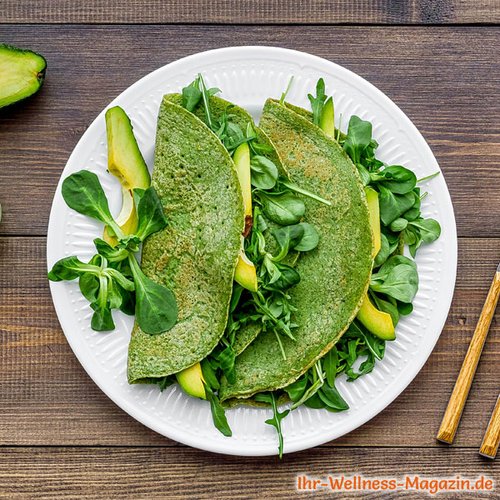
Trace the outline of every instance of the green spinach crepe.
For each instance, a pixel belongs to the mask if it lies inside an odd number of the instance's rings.
[[[239,127],[242,131],[246,131],[249,124],[250,124],[257,137],[257,142],[266,148],[262,154],[276,165],[280,174],[287,176],[288,175],[275,148],[271,141],[265,132],[254,124],[252,116],[244,109],[224,99],[217,96],[209,96],[208,101],[211,117],[219,123],[223,116],[229,117],[232,123]],[[246,326],[238,330],[234,338],[233,348],[236,355],[240,355],[257,336],[261,330],[261,325],[255,322],[249,322]],[[182,105],[183,99],[182,94],[176,93],[165,95],[164,99],[168,100],[178,105]],[[199,103],[192,112],[203,121],[206,122],[206,114],[203,104]],[[269,227],[273,227],[273,223],[269,223]]]
[[[149,237],[143,246],[142,269],[148,277],[169,287],[175,294],[179,311],[177,324],[169,331],[158,335],[148,335],[135,325],[129,347],[128,378],[130,383],[148,382],[152,379],[176,373],[198,362],[209,354],[223,335],[228,315],[228,308],[233,286],[233,276],[241,245],[241,235],[244,225],[243,202],[235,167],[228,153],[214,133],[193,114],[165,98],[161,105],[158,122],[152,184],[161,199],[168,221],[167,228]]]
[[[368,286],[371,272],[373,243],[366,200],[361,182],[354,165],[337,143],[329,138],[303,114],[298,113],[276,101],[267,100],[260,126],[274,144],[292,181],[302,188],[309,190],[330,201],[333,205],[327,206],[305,198],[307,220],[316,227],[321,236],[318,247],[299,259],[296,266],[302,281],[290,290],[291,301],[297,309],[294,320],[299,326],[294,332],[295,340],[282,338],[286,359],[284,359],[273,331],[263,332],[235,359],[235,384],[230,384],[224,379],[219,393],[221,400],[248,397],[259,392],[279,389],[292,383],[333,347],[355,317]]]

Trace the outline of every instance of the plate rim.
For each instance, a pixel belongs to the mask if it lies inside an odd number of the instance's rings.
[[[54,195],[50,211],[47,238],[47,266],[49,270],[54,251],[52,234],[56,223],[55,213],[61,203],[60,191],[64,173],[68,165],[75,161],[82,146],[83,138],[104,115],[107,109],[132,94],[136,88],[161,73],[178,65],[189,63],[203,57],[215,55],[261,51],[265,53],[280,53],[286,57],[306,57],[322,64],[326,64],[343,72],[371,89],[382,102],[383,106],[396,111],[407,123],[420,143],[434,159],[439,169],[445,188],[447,201],[450,208],[450,246],[447,258],[452,264],[453,276],[447,276],[450,284],[445,304],[441,301],[439,309],[443,311],[439,326],[439,332],[433,341],[423,343],[419,362],[411,367],[410,376],[394,390],[390,391],[390,395],[381,406],[371,405],[369,410],[356,419],[356,425],[342,435],[352,432],[360,427],[380,413],[388,406],[395,401],[415,378],[429,358],[440,337],[450,309],[455,289],[458,258],[458,243],[454,210],[447,184],[437,161],[430,147],[418,129],[402,109],[398,106],[383,92],[367,80],[347,68],[325,58],[297,50],[274,46],[258,45],[225,47],[194,53],[166,64],[145,75],[128,87],[104,107],[86,129],[71,153],[61,173]],[[242,449],[226,445],[214,446],[212,441],[208,445],[191,434],[181,434],[177,428],[165,430],[165,424],[161,422],[153,415],[147,415],[128,399],[108,389],[84,358],[84,353],[79,350],[75,340],[67,334],[63,326],[61,304],[58,305],[56,283],[49,282],[53,304],[62,330],[73,352],[81,365],[96,385],[119,407],[136,420],[161,435],[193,447],[207,451],[240,456],[268,456],[277,454],[276,445],[272,451],[264,443],[259,450],[252,447]],[[285,453],[290,453],[311,448],[341,437],[332,438],[327,430],[315,436],[309,437],[307,444],[286,446]]]

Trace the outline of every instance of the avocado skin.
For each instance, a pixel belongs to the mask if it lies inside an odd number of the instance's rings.
[[[38,92],[44,82],[47,65],[46,59],[41,55],[33,51],[19,48],[5,44],[0,44],[0,108],[8,106],[23,100]]]
[[[151,178],[147,167],[134,135],[131,121],[125,111],[119,105],[108,109],[105,114],[108,150],[108,171],[117,177],[124,188],[131,190],[137,188],[146,189],[150,186]]]

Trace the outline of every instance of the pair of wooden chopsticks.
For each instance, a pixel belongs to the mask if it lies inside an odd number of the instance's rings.
[[[452,393],[445,413],[437,436],[438,440],[449,444],[453,442],[477,367],[500,294],[500,263],[499,263],[470,344]],[[500,443],[500,395],[494,409],[479,452],[483,456],[494,459]]]

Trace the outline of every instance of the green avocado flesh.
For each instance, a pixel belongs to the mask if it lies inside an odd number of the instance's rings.
[[[224,379],[219,393],[221,400],[247,397],[259,392],[285,387],[295,380],[333,347],[356,315],[368,286],[372,265],[373,244],[366,198],[355,167],[336,142],[328,137],[316,126],[310,122],[306,112],[298,113],[274,100],[267,100],[260,126],[274,144],[292,181],[301,187],[329,200],[333,205],[328,206],[303,197],[306,207],[306,220],[315,226],[321,237],[317,248],[301,256],[296,266],[302,281],[290,290],[291,301],[297,309],[294,320],[300,326],[294,331],[295,341],[282,336],[286,360],[282,357],[278,343],[273,332],[262,332],[235,360],[236,383],[231,385]]]
[[[108,147],[108,170],[120,180],[120,182],[125,189],[133,189],[137,188],[146,189],[150,186],[150,175],[146,164],[139,148],[133,132],[133,128],[130,119],[121,107],[116,106],[107,110],[105,115]]]
[[[165,98],[161,104],[158,123],[152,185],[160,196],[167,218],[167,227],[148,238],[143,247],[142,269],[148,277],[169,287],[175,294],[179,311],[177,324],[170,331],[154,336],[146,334],[135,325],[129,347],[128,366],[129,383],[138,383],[176,373],[198,362],[209,354],[223,335],[227,320],[229,303],[233,285],[233,276],[241,245],[241,235],[244,225],[243,203],[239,183],[233,162],[218,138],[196,116]]]
[[[37,92],[43,84],[47,63],[43,56],[31,51],[16,48],[1,43],[0,48],[0,108],[10,105],[26,98]]]

